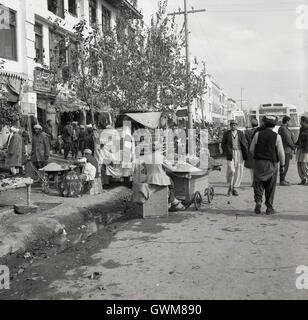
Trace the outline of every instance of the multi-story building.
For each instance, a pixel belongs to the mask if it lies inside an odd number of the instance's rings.
[[[208,75],[206,79],[207,89],[207,93],[205,94],[203,108],[203,113],[205,121],[214,123],[219,124],[226,124],[228,117],[228,111],[229,101],[225,92],[218,83],[212,75]]]
[[[0,14],[2,18],[0,24],[0,61],[4,60],[4,67],[0,72],[0,82],[7,92],[9,103],[19,103],[23,114],[37,117],[40,123],[44,125],[47,119],[51,119],[55,128],[58,120],[55,105],[56,97],[50,74],[45,67],[51,65],[54,57],[53,52],[58,49],[57,54],[61,56],[66,65],[70,64],[72,46],[74,45],[72,41],[70,46],[65,45],[64,34],[71,34],[73,39],[74,26],[82,19],[86,20],[88,25],[97,24],[103,32],[115,25],[117,16],[123,7],[130,13],[132,18],[142,18],[141,14],[137,9],[137,0],[13,0],[1,0]],[[74,106],[68,105],[67,110],[74,108],[78,112],[78,105]],[[63,46],[58,47],[61,42]],[[62,72],[66,72],[65,67]]]

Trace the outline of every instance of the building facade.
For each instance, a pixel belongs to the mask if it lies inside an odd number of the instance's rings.
[[[85,20],[89,26],[96,24],[103,32],[115,25],[117,16],[123,6],[130,13],[132,18],[142,18],[137,9],[137,0],[15,0],[2,0],[0,10],[2,17],[0,27],[0,60],[4,62],[3,67],[0,71],[0,83],[6,88],[9,103],[20,103],[21,110],[24,115],[36,117],[43,126],[49,118],[54,125],[55,131],[58,120],[55,105],[56,100],[55,89],[52,84],[52,76],[48,70],[53,61],[55,52],[63,59],[65,65],[70,66],[71,52],[73,43],[66,45],[64,35],[70,34],[74,37],[74,26],[81,20]],[[64,77],[66,71],[65,66],[61,71]],[[58,45],[63,42],[63,46]],[[67,106],[68,110],[72,106]]]
[[[206,82],[207,87],[207,91],[204,97],[203,110],[204,117],[206,122],[209,122],[217,124],[227,124],[228,118],[228,113],[230,106],[230,101],[232,101],[236,106],[236,102],[232,99],[227,97],[227,95],[222,87],[218,83],[216,79],[211,75],[207,75]]]

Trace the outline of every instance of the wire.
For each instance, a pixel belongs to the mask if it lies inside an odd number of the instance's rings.
[[[219,10],[214,10],[208,9],[207,12],[209,13],[213,12],[224,13],[256,13],[273,12],[291,12],[295,11],[294,7],[293,9],[276,9],[270,10],[266,9],[254,10]]]

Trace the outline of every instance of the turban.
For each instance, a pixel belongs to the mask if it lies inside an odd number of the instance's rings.
[[[84,152],[84,154],[91,154],[92,156],[92,151],[89,149],[85,149]]]

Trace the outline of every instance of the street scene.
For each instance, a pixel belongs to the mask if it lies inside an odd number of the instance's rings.
[[[132,0],[2,0],[0,6],[0,300],[295,300],[308,300],[308,62],[308,27],[305,21],[308,3],[304,1],[282,3],[276,0],[267,3],[251,0],[244,2],[205,3],[199,0],[164,1]]]

